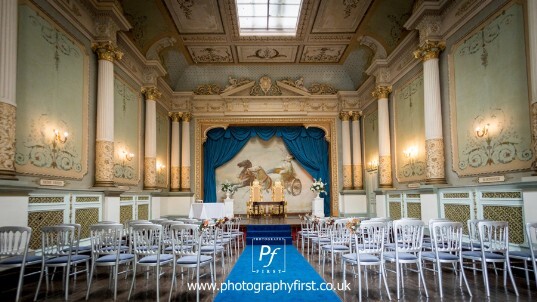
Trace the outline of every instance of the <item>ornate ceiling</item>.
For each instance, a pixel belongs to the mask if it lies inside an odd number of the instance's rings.
[[[143,54],[150,59],[159,59],[167,70],[166,80],[172,89],[179,91],[192,91],[199,85],[213,83],[225,86],[229,77],[254,79],[268,74],[276,80],[303,77],[306,85],[321,83],[331,85],[339,90],[356,90],[367,78],[365,72],[375,56],[390,54],[408,32],[402,27],[411,14],[414,0],[303,0],[296,36],[240,36],[238,26],[235,0],[122,0],[121,3],[127,18],[133,26],[128,35]]]

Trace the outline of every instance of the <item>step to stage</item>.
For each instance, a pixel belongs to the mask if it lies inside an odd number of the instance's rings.
[[[246,240],[247,245],[271,245],[292,244],[292,234],[290,225],[247,225]]]

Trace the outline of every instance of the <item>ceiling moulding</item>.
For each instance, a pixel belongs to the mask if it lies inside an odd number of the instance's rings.
[[[157,80],[157,87],[162,94],[161,98],[158,100],[164,108],[168,111],[172,111],[173,105],[174,93],[172,89],[171,89],[163,78],[164,77],[159,77]]]
[[[171,111],[178,112],[191,112],[192,108],[192,102],[194,95],[192,92],[173,92]]]
[[[360,88],[356,91],[357,93],[359,101],[360,99],[361,105],[360,110],[364,111],[371,103],[376,101],[376,100],[371,93],[374,90],[375,86],[375,78],[371,76],[360,86]]]
[[[326,0],[321,2],[312,30],[312,33],[329,33],[333,32],[346,33],[354,33],[359,25],[372,1],[373,0],[351,0],[347,1],[335,0]]]
[[[376,85],[392,85],[402,77],[411,69],[421,62],[413,57],[413,53],[418,47],[418,35],[416,31],[413,31],[406,36],[392,53],[385,59],[375,59],[366,71],[367,74],[375,77]]]
[[[125,54],[124,59],[117,62],[118,65],[124,67],[124,70],[134,76],[133,78],[143,86],[157,86],[157,78],[163,76],[167,73],[159,60],[149,60],[144,57],[126,35],[124,32],[118,32],[118,46]],[[134,67],[138,66],[138,69],[134,73]]]
[[[99,36],[106,32],[113,32],[114,36],[102,37],[100,40],[110,40],[116,42],[115,33],[118,31],[128,31],[132,26],[124,16],[121,6],[117,1],[79,0],[49,0],[48,2],[86,37],[91,40],[99,40]],[[103,19],[109,19],[110,22],[103,22]]]
[[[165,3],[172,17],[176,27],[180,34],[201,34],[224,33],[218,2],[213,0],[198,0],[194,1],[188,0],[165,0]]]
[[[362,103],[360,99],[357,91],[341,91],[337,94],[340,105],[340,107],[339,111],[360,111],[362,106],[361,103]]]
[[[151,45],[148,50],[146,54],[146,58],[149,60],[155,60],[160,61],[159,54],[163,49],[174,46],[175,45],[177,41],[175,38],[171,37],[164,37]]]
[[[384,47],[375,39],[369,36],[361,36],[357,39],[360,44],[365,46],[371,49],[374,53],[374,55],[373,60],[380,59],[386,59],[387,55],[387,53]]]
[[[446,40],[448,39],[470,20],[487,6],[494,1],[491,0],[467,0],[463,1],[455,1],[445,8],[443,12],[442,30],[443,39]]]

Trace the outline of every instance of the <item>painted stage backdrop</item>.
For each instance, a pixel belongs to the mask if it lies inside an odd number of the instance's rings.
[[[234,158],[215,170],[218,201],[225,199],[225,194],[220,190],[221,184],[227,181],[236,185],[237,190],[231,198],[234,199],[234,214],[246,214],[246,204],[250,197],[250,185],[256,177],[263,187],[263,201],[272,201],[272,185],[279,180],[285,188],[284,192],[287,203],[287,213],[300,213],[311,212],[311,204],[315,194],[310,189],[313,179],[309,174],[292,156],[287,150],[283,141],[280,137],[274,137],[267,141],[254,136]]]

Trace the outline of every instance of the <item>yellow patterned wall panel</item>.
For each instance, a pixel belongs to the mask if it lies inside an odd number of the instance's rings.
[[[485,205],[483,208],[483,215],[485,219],[496,221],[507,221],[509,224],[509,240],[511,243],[520,244],[524,243],[524,229],[523,208],[519,206],[514,207],[512,206],[500,206]]]
[[[407,203],[407,217],[410,218],[416,218],[421,219],[421,203],[413,202],[409,203]]]
[[[467,221],[471,219],[471,212],[470,205],[460,204],[444,204],[444,217],[453,221],[461,222],[463,225],[463,230],[464,234],[468,234]]]
[[[401,214],[401,203],[399,202],[389,202],[389,208],[390,218],[392,218],[394,220],[400,219],[402,217]]]
[[[120,223],[124,225],[125,225],[128,220],[132,220],[133,218],[133,205],[122,205],[124,206],[120,206]]]
[[[30,239],[30,249],[41,249],[41,228],[45,226],[49,226],[64,223],[64,210],[55,210],[52,211],[28,212],[28,225],[32,230],[32,235]]]
[[[147,204],[141,204],[143,205],[138,205],[138,218],[136,219],[148,220],[149,218],[149,205]]]
[[[97,224],[99,220],[99,208],[86,208],[82,209],[76,209],[75,214],[75,223],[81,224],[81,231],[80,238],[89,238],[90,236],[89,227],[94,224]]]

